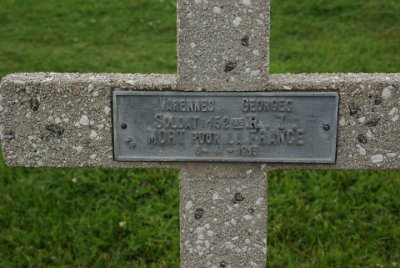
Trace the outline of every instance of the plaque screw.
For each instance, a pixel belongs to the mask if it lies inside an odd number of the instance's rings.
[[[126,129],[127,128],[127,124],[123,123],[122,122],[121,127],[122,129]]]
[[[323,128],[325,131],[329,131],[330,129],[330,125],[329,124],[325,124],[324,123]]]

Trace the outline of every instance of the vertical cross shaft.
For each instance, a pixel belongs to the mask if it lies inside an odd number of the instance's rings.
[[[181,267],[266,267],[266,235],[267,183],[266,174],[261,170],[260,165],[219,164],[186,164],[180,174],[180,193]],[[262,90],[267,77],[269,62],[269,0],[178,0],[178,89],[185,90],[227,91],[232,90]]]
[[[260,165],[242,165],[238,167],[230,167],[219,166],[211,167],[207,164],[202,166],[192,164],[187,166],[180,171],[180,209],[181,249],[181,267],[265,267],[267,246],[266,241],[266,231],[267,183],[265,173],[260,169]]]
[[[259,90],[264,89],[263,83],[267,78],[269,62],[269,0],[178,0],[178,81],[178,87],[188,90],[198,90],[202,89],[213,90]]]

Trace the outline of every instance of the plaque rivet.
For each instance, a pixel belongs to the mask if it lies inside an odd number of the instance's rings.
[[[122,129],[126,129],[127,128],[127,124],[123,123],[122,122],[121,127]]]
[[[330,129],[330,125],[329,124],[325,124],[324,123],[323,128],[325,131],[329,131]]]

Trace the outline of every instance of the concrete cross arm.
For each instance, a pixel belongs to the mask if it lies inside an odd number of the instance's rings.
[[[1,120],[0,124],[3,155],[7,164],[13,166],[50,167],[167,167],[180,168],[183,164],[171,162],[166,163],[152,162],[118,162],[113,159],[112,134],[112,107],[111,92],[115,89],[131,91],[177,91],[176,75],[108,74],[73,74],[38,73],[34,74],[10,74],[1,81]],[[336,164],[262,164],[265,170],[278,169],[312,168],[331,169],[400,169],[400,144],[397,140],[400,136],[400,74],[288,74],[270,75],[263,85],[263,91],[338,91],[340,96]],[[243,91],[239,88],[232,88],[231,91]]]

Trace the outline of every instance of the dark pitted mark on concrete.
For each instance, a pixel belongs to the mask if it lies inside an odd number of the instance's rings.
[[[375,106],[376,105],[380,105],[382,102],[382,97],[381,96],[377,96],[374,101]]]
[[[254,214],[255,211],[253,207],[252,209],[251,206],[248,210],[248,211],[250,214]]]
[[[123,123],[122,122],[121,127],[122,129],[126,129],[127,128],[127,124]]]
[[[232,61],[228,61],[225,65],[225,70],[224,70],[226,73],[231,71],[235,69],[237,67],[237,63]]]
[[[241,45],[245,47],[248,47],[249,45],[249,38],[246,34],[241,40]]]
[[[46,129],[46,130],[50,131],[53,136],[59,138],[64,132],[64,128],[57,124],[53,123],[51,124],[50,124],[45,127]]]
[[[363,144],[365,144],[369,141],[368,140],[367,136],[363,134],[359,134],[358,137],[358,141]]]
[[[39,107],[39,102],[37,98],[31,98],[30,102],[30,106],[33,111],[37,111]]]
[[[360,109],[358,105],[356,103],[352,102],[348,104],[349,111],[351,116],[357,114]]]
[[[41,133],[43,134],[39,134],[41,135],[39,136],[41,140],[46,141],[46,142],[50,141],[50,134],[48,133]]]
[[[88,147],[94,150],[97,150],[98,146],[96,143],[89,142],[88,146],[90,146]]]
[[[15,134],[13,130],[7,129],[5,129],[3,133],[3,138],[6,140],[11,140],[15,138]]]
[[[235,203],[235,204],[244,200],[244,198],[242,194],[238,192],[239,193],[235,193],[234,196],[233,203]]]
[[[364,124],[369,127],[373,127],[377,126],[380,120],[380,118],[373,118],[369,120]]]
[[[204,209],[200,208],[197,208],[194,213],[194,218],[197,219],[197,220],[202,218],[204,214],[205,210],[204,212]]]
[[[221,261],[219,264],[219,267],[223,268],[227,267],[226,262],[225,261]]]

